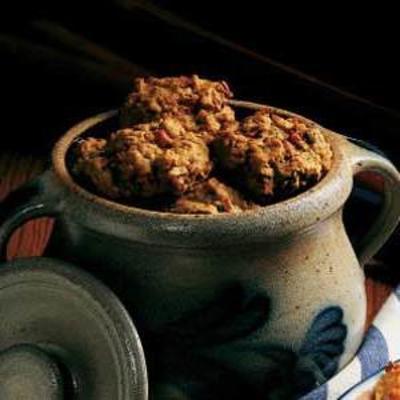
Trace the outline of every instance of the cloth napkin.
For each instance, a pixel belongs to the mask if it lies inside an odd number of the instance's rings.
[[[327,382],[301,398],[301,400],[336,400],[351,387],[369,377],[382,368],[390,361],[394,361],[400,359],[400,286],[398,286],[390,296],[376,317],[373,323],[367,332],[363,342],[353,360],[343,369],[336,375]]]

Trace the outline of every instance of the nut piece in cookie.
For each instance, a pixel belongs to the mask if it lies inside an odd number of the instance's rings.
[[[216,178],[212,178],[195,186],[193,190],[181,197],[177,199],[173,207],[168,210],[175,213],[194,214],[216,214],[224,212],[232,213],[236,213],[247,210],[258,208],[255,204],[247,201],[241,196],[239,192],[217,180]]]
[[[90,180],[98,192],[108,197],[128,200],[137,197],[147,198],[164,194],[170,194],[179,195],[191,189],[197,182],[205,180],[211,171],[212,165],[206,144],[191,132],[187,132],[183,135],[169,131],[159,122],[153,122],[119,130],[111,135],[109,139],[94,145],[98,139],[89,138],[78,144],[76,151],[77,160],[73,172]]]
[[[286,198],[313,185],[321,179],[330,168],[332,160],[332,152],[329,144],[319,128],[315,125],[296,117],[283,117],[266,110],[261,110],[246,118],[241,123],[239,129],[226,130],[217,137],[213,144],[216,157],[222,169],[233,172],[238,185],[252,193],[255,198],[262,202],[269,202]]]

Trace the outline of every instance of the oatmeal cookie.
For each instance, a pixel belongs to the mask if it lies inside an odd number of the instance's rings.
[[[165,194],[181,194],[191,189],[194,184],[207,178],[212,168],[208,149],[204,142],[193,133],[177,129],[175,132],[159,122],[141,124],[112,133],[108,140],[89,138],[78,144],[76,151],[76,161],[74,173],[88,178],[100,193],[111,198],[129,199],[133,197],[150,197]]]
[[[214,178],[210,178],[210,179],[195,186],[193,190],[183,196],[178,198],[173,206],[173,207],[168,210],[175,213],[194,214],[217,214],[222,212],[237,213],[246,210],[258,208],[254,203],[245,200],[239,192]]]
[[[385,373],[380,379],[374,389],[373,394],[371,398],[375,400],[386,400],[384,399],[393,400],[400,400],[400,364],[390,363],[385,369]]]
[[[189,77],[149,78],[136,79],[134,90],[129,96],[121,111],[121,128],[104,139],[91,138],[83,139],[76,145],[74,164],[71,171],[81,182],[102,195],[129,204],[179,213],[214,214],[222,212],[233,213],[272,203],[289,197],[307,189],[320,180],[332,166],[332,152],[329,143],[318,126],[299,117],[283,116],[267,108],[260,110],[241,120],[237,120],[235,114],[228,101],[233,95],[225,82],[204,80],[195,75]]]
[[[227,100],[233,96],[226,83],[222,81],[215,82],[199,78],[196,74],[190,77],[185,76],[168,78],[139,78],[135,80],[135,88],[121,109],[121,126],[127,127],[140,123],[158,120],[166,116],[171,120],[176,120],[190,130],[204,136],[208,143],[220,130],[236,122],[233,109],[227,105]]]
[[[259,200],[263,202],[285,198],[309,187],[320,180],[330,168],[332,157],[331,147],[318,127],[297,117],[283,117],[266,110],[261,110],[246,118],[241,123],[239,129],[227,130],[222,133],[215,139],[213,146],[217,160],[223,169],[234,173],[237,181],[244,189],[249,191]]]
[[[110,161],[105,153],[108,140],[89,137],[76,144],[74,151],[75,158],[72,170],[73,175],[81,179],[83,178],[89,180],[99,193],[104,194],[108,197],[114,199],[119,198],[119,189],[114,182],[112,171],[110,167]]]

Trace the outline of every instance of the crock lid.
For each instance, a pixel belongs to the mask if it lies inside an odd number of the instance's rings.
[[[143,350],[136,330],[127,312],[114,294],[94,278],[86,273],[60,261],[46,258],[30,258],[17,260],[0,265],[0,399],[5,400],[27,399],[36,400],[82,399],[87,400],[147,400],[147,378]]]

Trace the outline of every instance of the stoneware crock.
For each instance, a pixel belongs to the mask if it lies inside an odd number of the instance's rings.
[[[51,168],[35,181],[11,195],[1,207],[0,247],[4,259],[7,241],[13,231],[27,220],[44,215],[55,217],[55,228],[45,255],[72,262],[106,282],[130,310],[143,342],[151,381],[150,391],[157,398],[229,399],[286,398],[295,397],[328,379],[353,357],[362,339],[366,320],[366,298],[362,265],[382,246],[397,224],[400,213],[400,175],[387,159],[347,141],[345,137],[322,128],[334,150],[334,164],[325,178],[311,189],[288,200],[256,210],[234,215],[201,216],[169,214],[130,207],[97,196],[75,183],[68,171],[66,160],[70,145],[82,135],[94,135],[105,126],[116,125],[116,112],[112,111],[85,120],[66,133],[54,147]],[[384,202],[381,213],[356,252],[349,241],[342,219],[343,207],[352,190],[354,174],[368,170],[380,174],[384,180]],[[233,106],[255,110],[265,106],[235,100]],[[294,114],[270,107],[274,111],[286,116]]]

